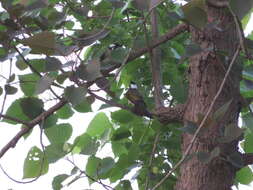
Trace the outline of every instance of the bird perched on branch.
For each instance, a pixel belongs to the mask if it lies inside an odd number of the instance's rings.
[[[133,110],[133,112],[137,114],[138,115],[142,116],[146,116],[150,118],[152,118],[152,115],[147,109],[146,103],[145,103],[143,98],[139,91],[138,92],[137,85],[133,82],[131,82],[130,86],[126,93],[125,94],[126,98],[134,105]]]

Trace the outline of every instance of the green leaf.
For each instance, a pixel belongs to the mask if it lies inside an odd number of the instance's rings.
[[[86,131],[86,133],[90,135],[92,137],[98,137],[99,139],[106,129],[108,129],[112,128],[112,124],[110,122],[108,118],[105,114],[106,113],[101,112],[97,114],[90,123]]]
[[[195,123],[190,121],[186,121],[184,127],[180,128],[177,128],[182,131],[190,134],[194,134],[198,127],[199,126]]]
[[[99,143],[95,140],[97,139],[91,138],[91,136],[85,133],[82,135],[77,137],[74,142],[74,146],[72,152],[74,153],[88,155],[92,155],[96,153],[98,149],[99,145]]]
[[[81,113],[85,113],[90,112],[92,111],[91,104],[88,100],[89,99],[85,98],[80,102],[82,103],[78,103],[80,104],[74,106],[73,108],[77,111]]]
[[[120,181],[120,182],[115,188],[115,190],[132,190],[132,187],[130,181],[127,180],[124,180]]]
[[[125,124],[131,122],[134,118],[135,116],[130,112],[126,110],[119,110],[111,113],[111,118],[116,121],[120,123]]]
[[[56,112],[56,115],[61,119],[67,119],[71,117],[74,113],[74,111],[72,111],[71,106],[68,104],[66,104]]]
[[[50,77],[47,75],[46,75],[42,77],[37,81],[36,86],[35,94],[40,94],[44,92],[45,90],[49,89],[54,80],[54,79]]]
[[[29,97],[25,98],[22,98],[20,102],[20,105],[22,109],[23,113],[31,119],[33,119],[41,114],[43,111],[44,104],[43,101],[37,98],[33,97]]]
[[[79,87],[72,86],[68,87],[67,87],[64,92],[65,98],[74,106],[75,106],[81,103],[84,99],[87,92],[87,89],[83,87]]]
[[[22,71],[26,69],[28,66],[24,61],[25,60],[19,59],[17,59],[16,63],[16,67],[20,70]]]
[[[23,174],[23,178],[34,178],[47,173],[49,165],[46,157],[44,157],[43,153],[40,149],[35,146],[33,147],[32,147],[28,153],[26,158],[24,162]]]
[[[32,49],[32,53],[43,54],[50,55],[54,54],[55,50],[55,35],[53,32],[45,31],[44,32],[38,33],[34,35],[31,37],[25,39],[20,42],[28,46]]]
[[[52,185],[53,190],[61,190],[61,189],[63,186],[61,183],[70,176],[66,175],[68,174],[62,174],[58,175],[53,178]]]
[[[5,90],[6,94],[11,95],[15,94],[17,92],[17,88],[9,85],[8,84],[4,86],[5,88]]]
[[[52,114],[48,117],[41,123],[44,130],[45,129],[51,127],[55,125],[56,125],[56,124],[58,120],[58,118],[56,114]]]
[[[97,175],[100,176],[98,177],[103,179],[109,177],[109,176],[104,175],[111,170],[114,166],[115,163],[113,158],[109,157],[105,157],[107,158],[103,158],[100,163],[97,171]]]
[[[87,174],[88,175],[96,179],[97,179],[97,172],[100,162],[101,164],[101,159],[94,156],[90,156],[88,159],[88,161],[86,165],[86,169],[85,170]],[[90,184],[94,183],[94,181],[90,180],[89,181]]]
[[[85,80],[89,81],[93,81],[98,78],[102,76],[102,74],[100,72],[100,62],[97,60],[93,60],[91,61],[86,65],[81,64],[78,68],[76,72],[77,76],[82,79]]]
[[[238,126],[234,124],[230,124],[227,126],[225,126],[224,137],[220,138],[219,141],[219,142],[224,143],[228,143],[239,138],[242,134],[243,136],[244,129],[238,127]]]
[[[65,156],[68,152],[64,150],[64,145],[66,144],[62,143],[57,143],[55,144],[51,144],[45,147],[45,153],[47,157],[49,163],[54,163],[60,159],[61,158]]]
[[[34,74],[27,74],[25,75],[20,75],[18,76],[20,81],[20,85],[21,89],[26,96],[32,96],[35,94],[36,86],[37,81],[41,78],[38,75]]]
[[[219,121],[225,114],[229,107],[232,102],[232,99],[230,100],[223,105],[218,109],[216,110],[213,116],[213,118],[217,121]]]
[[[245,139],[244,143],[244,147],[243,148],[246,153],[252,153],[253,151],[253,133],[251,132],[250,132],[246,134],[244,139]]]
[[[60,69],[61,69],[62,66],[61,61],[54,57],[47,57],[45,61],[46,61],[45,66],[45,71],[49,72],[50,71],[56,71]]]
[[[22,120],[27,121],[29,120],[28,116],[25,114],[24,114],[23,110],[20,105],[20,103],[22,99],[23,98],[19,99],[18,99],[13,102],[12,103],[7,110],[6,115],[16,118],[18,118]],[[3,119],[3,121],[11,124],[18,124],[17,122],[6,119]]]
[[[182,5],[182,9],[184,14],[184,19],[192,25],[198,28],[202,28],[206,25],[207,21],[207,15],[204,8],[204,4],[205,2],[201,0],[195,0],[193,1],[192,1],[183,6]]]
[[[247,166],[248,167],[241,168],[236,174],[236,179],[239,183],[247,185],[250,184],[253,180],[253,174],[251,169]]]
[[[47,137],[52,144],[63,143],[65,142],[71,137],[72,133],[72,126],[68,123],[62,123],[64,124],[59,124],[52,127],[47,128],[45,129],[45,133]]]
[[[118,141],[115,141],[111,142],[112,149],[115,156],[118,157],[122,155],[123,154],[127,154],[128,152],[128,151],[125,145],[124,144],[124,143]]]
[[[253,118],[252,114],[248,113],[242,116],[243,125],[242,123],[242,126],[244,126],[250,129],[252,133],[253,131]]]
[[[121,127],[121,128],[115,130],[117,131],[113,132],[113,134],[111,138],[112,141],[116,141],[124,139],[130,137],[132,135],[130,131],[126,128]]]

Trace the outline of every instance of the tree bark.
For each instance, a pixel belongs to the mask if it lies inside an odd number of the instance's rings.
[[[191,26],[190,30],[193,42],[199,44],[204,51],[192,57],[191,56],[188,74],[189,86],[188,96],[186,110],[184,116],[184,121],[192,121],[197,123],[200,114],[204,115],[207,111],[223,80],[227,69],[229,65],[229,61],[223,61],[221,53],[231,59],[239,44],[239,39],[234,20],[229,11],[224,8],[207,7],[208,23],[217,22],[217,27],[205,27],[202,31]],[[211,152],[215,147],[219,147],[221,151],[220,155],[208,163],[202,163],[195,157],[181,165],[180,172],[180,177],[175,187],[176,190],[231,190],[234,180],[237,168],[229,162],[226,158],[233,153],[238,152],[237,147],[239,139],[233,141],[229,143],[219,143],[217,139],[223,136],[224,128],[231,123],[237,126],[239,110],[241,106],[240,99],[239,83],[241,78],[241,68],[238,60],[234,65],[227,81],[219,97],[216,102],[211,115],[220,107],[231,100],[232,100],[228,110],[220,120],[214,124],[205,127],[204,132],[199,135],[192,148],[190,153],[205,152]],[[182,153],[185,152],[193,136],[189,134],[183,134],[182,139]]]

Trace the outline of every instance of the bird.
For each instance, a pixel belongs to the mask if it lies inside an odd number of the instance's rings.
[[[147,106],[145,102],[144,101],[143,97],[138,90],[136,83],[132,82],[131,82],[130,86],[125,94],[126,97],[134,106],[132,110],[134,113],[140,116],[146,116],[150,118],[152,118],[152,114],[147,110]]]

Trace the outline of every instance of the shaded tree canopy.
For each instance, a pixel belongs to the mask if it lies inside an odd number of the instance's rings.
[[[2,122],[18,126],[16,135],[0,149],[0,159],[23,138],[27,139],[33,132],[33,128],[40,128],[41,147],[33,146],[24,161],[23,184],[35,181],[42,175],[46,175],[51,164],[66,158],[73,168],[70,174],[57,174],[52,181],[52,189],[58,190],[63,187],[62,182],[74,178],[69,185],[86,176],[91,184],[96,183],[104,189],[131,190],[133,180],[137,180],[139,190],[171,189],[182,190],[229,190],[234,185],[252,183],[253,173],[249,165],[253,163],[253,114],[251,108],[253,93],[252,41],[253,35],[244,36],[243,31],[248,23],[253,5],[253,0],[222,0],[193,0],[184,5],[168,0],[48,0],[2,0],[0,15],[0,59],[6,70],[0,75],[3,80],[0,90],[2,101],[0,116]],[[89,112],[97,112],[83,134],[73,137],[72,133],[74,126],[71,117],[78,112],[84,116]],[[85,155],[88,161],[84,170],[77,166],[71,155]],[[113,154],[99,158],[98,154],[109,143]],[[136,172],[131,182],[124,177],[135,168]],[[115,107],[119,109],[106,115],[104,111]],[[13,100],[9,107],[4,106],[8,100]],[[100,105],[99,110],[94,110],[92,105]],[[43,143],[43,138],[48,138],[49,144]],[[238,126],[239,115],[242,121],[242,126]]]

